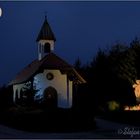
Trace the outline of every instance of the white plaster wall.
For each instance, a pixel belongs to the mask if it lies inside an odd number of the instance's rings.
[[[23,84],[19,84],[13,85],[13,100],[15,103],[16,95],[16,91],[18,91],[18,98],[20,98],[20,93],[21,89],[25,86],[24,82]]]
[[[73,107],[72,106],[72,99],[73,101],[72,97],[73,98],[72,94],[73,88],[73,82],[69,80],[69,108]]]
[[[16,85],[13,85],[13,100],[15,102],[15,99],[16,99],[16,91],[18,91],[18,98],[20,98],[22,96],[20,94],[21,89],[24,91],[24,89],[21,88],[29,88],[31,84],[31,82],[29,81],[25,83],[22,83],[22,84],[16,84]],[[26,89],[25,89],[26,90]]]
[[[67,108],[71,106],[67,104],[72,104],[69,102],[73,102],[71,101],[70,100],[72,96],[72,84],[73,83],[69,82],[70,88],[69,90],[71,94],[68,102],[67,97],[67,75],[65,74],[60,74],[62,73],[58,70],[44,70],[44,72],[42,73],[37,74],[34,78],[34,83],[33,83],[37,90],[39,90],[37,94],[35,95],[41,98],[43,95],[44,90],[48,87],[51,86],[55,88],[57,92],[58,96],[58,107],[63,108]],[[47,73],[48,73],[50,72],[54,75],[54,79],[50,80],[49,81],[46,77]]]
[[[45,43],[49,43],[50,44],[50,48],[52,52],[54,49],[54,41],[52,40],[40,40],[38,43],[38,59],[40,60],[47,54],[45,53],[44,52],[44,47]],[[42,47],[41,48],[41,52],[39,51],[40,43]]]

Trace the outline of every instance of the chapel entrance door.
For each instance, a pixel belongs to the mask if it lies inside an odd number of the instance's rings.
[[[57,108],[57,93],[56,89],[50,86],[51,87],[49,87],[44,90],[44,94],[43,101],[45,105],[46,108]]]

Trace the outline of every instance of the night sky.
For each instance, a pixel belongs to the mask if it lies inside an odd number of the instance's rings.
[[[114,2],[97,2],[93,1],[89,2],[69,2],[65,1],[61,2],[60,1],[52,2],[34,2],[12,2],[8,2],[0,2],[0,7],[3,11],[3,15],[0,18],[0,63],[1,61],[0,70],[0,85],[7,83],[14,78],[17,73],[21,70],[28,64],[37,58],[37,46],[36,39],[42,25],[44,21],[45,13],[47,11],[47,18],[50,25],[56,37],[55,51],[54,51],[57,55],[61,57],[71,64],[73,64],[78,57],[80,58],[83,64],[85,64],[90,61],[96,54],[99,48],[108,48],[117,42],[128,44],[137,36],[139,39],[140,35],[140,2],[120,2],[122,1]]]

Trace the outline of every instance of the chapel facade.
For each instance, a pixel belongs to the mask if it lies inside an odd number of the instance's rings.
[[[9,85],[13,85],[13,102],[15,103],[22,98],[26,99],[28,95],[26,94],[25,96],[25,91],[32,88],[36,91],[35,95],[34,96],[34,100],[40,102],[45,101],[48,106],[54,106],[60,108],[71,108],[73,104],[73,98],[74,90],[75,85],[81,84],[86,82],[71,65],[61,58],[54,53],[56,39],[54,34],[46,18],[45,19],[40,31],[36,40],[38,49],[38,59],[35,60],[28,65],[20,72],[16,75],[15,79],[12,80]]]

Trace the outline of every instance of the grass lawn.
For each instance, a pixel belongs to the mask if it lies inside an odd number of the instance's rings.
[[[101,118],[117,122],[124,123],[137,126],[140,126],[140,111],[109,111],[111,112],[102,113],[99,115]]]
[[[0,117],[0,123],[12,127],[22,130],[28,131],[39,132],[64,132],[83,131],[96,128],[95,127],[94,116],[90,115],[86,112],[76,110],[72,109],[60,109],[44,110],[44,109],[28,107],[29,108],[21,107],[13,107],[11,108],[7,110],[9,111],[1,112]]]

